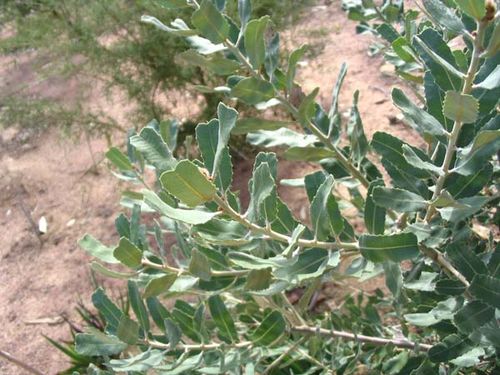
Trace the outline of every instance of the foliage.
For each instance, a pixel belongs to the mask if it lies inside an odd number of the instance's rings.
[[[315,102],[318,88],[302,98],[298,106],[292,104],[296,66],[305,50],[299,47],[283,65],[279,58],[279,37],[271,32],[269,18],[250,19],[250,1],[239,0],[239,22],[223,13],[224,1],[165,0],[165,4],[191,11],[191,27],[179,20],[168,26],[148,15],[142,20],[191,41],[193,49],[187,52],[210,70],[225,68],[226,84],[215,89],[226,97],[217,107],[217,117],[195,128],[200,155],[176,149],[178,128],[174,122],[152,123],[129,137],[126,155],[114,147],[107,154],[119,177],[145,187],[124,193],[122,203],[132,211],[130,218],[120,214],[115,225],[121,239],[116,247],[108,247],[87,234],[79,244],[97,259],[91,268],[107,276],[126,280],[132,314],[126,314],[101,293],[94,303],[107,322],[104,334],[92,331],[76,335],[76,352],[92,356],[118,356],[91,373],[131,372],[231,374],[349,373],[422,374],[493,373],[497,372],[500,329],[498,323],[500,250],[492,229],[486,239],[476,229],[491,222],[499,200],[497,154],[500,148],[498,106],[498,20],[493,3],[476,0],[479,16],[470,20],[467,1],[453,8],[437,0],[424,0],[424,6],[433,8],[432,18],[420,18],[410,43],[425,68],[424,109],[398,88],[393,91],[393,101],[429,147],[424,150],[384,132],[377,132],[369,142],[364,132],[356,92],[348,123],[340,116],[338,100],[347,67],[342,65],[329,111]],[[310,224],[299,222],[278,195],[277,154],[270,152],[258,153],[248,186],[250,201],[246,209],[232,188],[233,170],[227,143],[231,133],[244,133],[251,144],[283,149],[282,158],[317,163],[318,170],[302,179],[284,182],[304,189],[309,199]],[[377,292],[371,296],[345,297],[342,307],[322,314],[309,309],[314,294],[324,282],[348,277],[367,282],[383,274],[390,295]],[[281,106],[293,117],[293,123],[259,118],[244,119],[228,104],[234,99],[260,109]],[[292,305],[284,292],[301,286],[305,290],[299,302]],[[154,168],[157,177],[154,189],[145,182],[144,169]],[[450,41],[463,38],[466,48],[452,50]],[[165,244],[165,235],[175,236],[176,243],[168,248]],[[359,218],[364,220],[365,230],[351,225]]]
[[[173,10],[161,0],[143,0],[137,1],[119,0],[93,1],[73,0],[31,0],[27,1],[0,1],[0,25],[14,26],[15,33],[7,33],[0,41],[0,51],[5,54],[12,54],[22,50],[37,49],[43,63],[34,66],[42,80],[59,75],[80,77],[82,82],[89,82],[107,95],[115,88],[126,94],[132,108],[129,122],[121,125],[122,129],[134,128],[139,124],[153,118],[160,120],[171,116],[172,105],[167,106],[161,94],[166,92],[183,91],[189,86],[216,86],[223,81],[217,76],[210,74],[195,64],[190,64],[188,56],[181,57],[181,52],[188,48],[189,43],[182,39],[140,23],[139,19],[142,14],[153,14],[164,22],[189,14],[184,10]],[[30,82],[12,94],[2,94],[0,104],[9,109],[1,118],[3,125],[36,126],[39,122],[57,124],[65,130],[68,122],[73,122],[73,132],[98,130],[108,137],[114,128],[89,126],[82,118],[94,117],[93,123],[110,123],[108,116],[94,111],[86,105],[86,97],[79,98],[74,106],[64,102],[64,108],[55,103],[58,110],[48,111],[38,110],[28,111],[20,110],[23,106],[9,106],[11,102],[23,103],[33,109],[46,106],[44,97],[34,100],[30,97]],[[258,0],[254,15],[274,14],[284,21],[282,25],[295,21],[302,8],[309,0],[292,1]],[[219,98],[217,94],[201,90],[204,101],[191,109],[192,113],[199,113],[201,118],[214,116]],[[31,121],[34,114],[38,116],[35,121]],[[14,117],[17,122],[9,122]]]

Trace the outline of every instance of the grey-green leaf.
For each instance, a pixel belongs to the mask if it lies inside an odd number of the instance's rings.
[[[447,91],[444,101],[443,108],[443,114],[448,118],[455,121],[463,123],[473,123],[477,120],[478,116],[479,108],[479,101],[471,95],[465,95],[455,91]]]
[[[220,338],[224,341],[228,343],[233,343],[238,341],[238,336],[234,322],[228,310],[220,296],[216,295],[209,297],[208,306],[212,317],[218,329],[220,334]]]
[[[337,203],[332,193],[334,182],[333,176],[329,175],[319,188],[314,198],[311,203],[310,214],[315,238],[322,240],[326,240],[329,236],[340,235],[344,227],[344,223]]]
[[[374,236],[376,235],[362,235],[359,240],[359,246],[363,256],[367,259],[375,263],[390,260],[397,262],[415,258],[419,253],[417,241],[417,237],[411,233],[403,233],[399,234]]]
[[[435,20],[449,31],[456,34],[460,34],[465,32],[465,26],[457,15],[440,0],[423,0],[424,7]]]
[[[116,264],[120,262],[113,256],[113,249],[104,245],[99,241],[92,236],[87,233],[83,238],[79,240],[78,245],[88,253],[92,256],[97,258],[107,263]]]
[[[245,50],[247,54],[249,60],[254,69],[259,69],[264,62],[265,58],[266,49],[265,42],[265,33],[268,24],[270,20],[269,16],[265,16],[257,20],[251,20],[246,26],[244,33],[244,38]]]
[[[173,285],[177,278],[177,274],[168,274],[163,276],[156,278],[151,279],[146,286],[144,292],[144,298],[154,297],[159,295],[168,291],[171,286]]]
[[[177,163],[171,151],[161,137],[161,135],[154,129],[150,127],[144,127],[139,135],[130,136],[130,144],[134,146],[144,157],[147,161],[155,167],[160,173],[164,171],[173,169]]]
[[[190,210],[180,209],[172,207],[159,198],[154,192],[147,190],[143,190],[142,193],[144,197],[145,203],[163,215],[171,219],[194,225],[203,224],[213,219],[214,217],[220,214],[216,212],[209,212],[197,210]]]
[[[419,195],[405,190],[395,188],[375,187],[373,191],[373,200],[376,205],[400,212],[413,212],[427,208],[428,202]]]
[[[472,301],[463,307],[455,314],[454,319],[455,324],[458,326],[459,330],[466,334],[470,334],[476,329],[482,326],[492,320],[495,316],[495,310],[490,306],[480,301]]]
[[[478,299],[482,301],[495,308],[500,309],[500,279],[485,275],[476,275],[472,281],[470,286],[468,290],[474,296]]]
[[[138,324],[127,316],[123,315],[118,326],[117,332],[117,336],[121,341],[126,343],[130,345],[134,345],[137,343],[139,336],[139,330],[140,328]]]
[[[211,270],[210,263],[206,255],[202,253],[196,249],[191,250],[191,259],[189,265],[189,272],[195,276],[200,278],[201,280],[208,281],[211,279]]]
[[[277,341],[281,337],[285,331],[286,327],[286,323],[282,315],[279,311],[273,311],[267,315],[261,323],[259,327],[255,330],[251,336],[251,338],[255,345],[257,345],[266,347],[271,345]]]
[[[160,180],[164,189],[190,207],[194,207],[211,200],[216,195],[217,191],[214,184],[205,176],[195,164],[188,160],[183,160],[177,164],[175,170],[166,172],[161,175]]]
[[[439,121],[437,120],[431,115],[416,105],[399,89],[394,88],[392,92],[392,98],[394,103],[403,113],[412,126],[417,129],[421,133],[426,133],[437,136],[442,136],[446,134],[446,132]]]
[[[203,0],[198,9],[193,14],[191,20],[194,26],[209,40],[214,43],[223,43],[228,36],[229,32],[229,25],[227,21],[210,0]]]
[[[253,105],[270,100],[275,96],[274,91],[273,85],[269,82],[253,77],[243,79],[237,83],[235,87],[231,90],[231,94],[241,100],[248,104]]]
[[[128,267],[132,268],[136,268],[141,265],[142,255],[142,251],[138,247],[131,243],[129,239],[122,237],[120,240],[118,247],[114,249],[113,256],[117,259],[123,264]]]
[[[373,197],[373,190],[377,187],[384,186],[383,180],[380,179],[372,181],[370,184],[365,202],[364,213],[364,221],[367,229],[369,233],[374,234],[383,234],[385,230],[385,226],[386,210],[382,207],[375,204]]]
[[[473,174],[484,167],[484,163],[488,161],[488,159],[500,149],[500,130],[488,130],[479,132],[471,145],[465,148],[460,151],[458,160],[453,172],[455,172],[465,176]]]
[[[127,344],[121,341],[116,337],[107,335],[95,329],[91,329],[86,333],[77,334],[75,338],[75,349],[79,354],[87,356],[109,356],[118,354],[127,348]]]
[[[147,333],[150,329],[149,318],[147,311],[140,294],[137,285],[134,281],[128,280],[128,294],[130,305],[136,316],[142,329]]]

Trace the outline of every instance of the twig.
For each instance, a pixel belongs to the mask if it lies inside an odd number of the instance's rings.
[[[221,197],[217,196],[213,199],[221,209],[235,220],[255,233],[263,234],[274,240],[287,243],[291,243],[291,237],[282,234],[274,231],[270,228],[266,227],[262,227],[256,224],[251,222],[237,212],[226,202]],[[359,251],[358,243],[332,242],[325,242],[313,240],[300,239],[296,242],[298,246],[308,248],[319,248],[337,250],[346,250]]]
[[[428,344],[421,344],[407,340],[401,339],[389,339],[378,337],[355,334],[349,332],[325,329],[307,326],[297,326],[290,329],[294,332],[310,335],[317,335],[341,338],[348,340],[357,341],[377,345],[387,345],[391,344],[397,347],[418,350],[427,351],[433,346]]]
[[[2,350],[0,350],[0,357],[2,357],[19,367],[23,368],[23,369],[32,374],[39,375],[43,375],[43,373],[34,368],[9,354],[9,353]]]

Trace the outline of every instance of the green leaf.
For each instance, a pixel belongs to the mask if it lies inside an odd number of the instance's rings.
[[[473,174],[465,176],[455,173],[448,175],[445,181],[444,188],[456,199],[473,196],[479,193],[490,180],[493,173],[493,168],[490,163],[486,163],[484,167],[478,170]]]
[[[450,361],[453,364],[459,367],[470,367],[477,366],[481,361],[485,354],[485,349],[478,347],[476,347],[467,352],[460,356]]]
[[[215,156],[217,151],[219,135],[219,120],[214,119],[206,124],[199,124],[196,128],[196,137],[199,148],[203,157],[204,165],[212,176],[216,175],[214,180],[218,188],[224,191],[230,187],[233,178],[231,157],[227,146],[222,149],[221,154],[222,154],[217,170],[214,167]]]
[[[431,28],[427,28],[413,39],[413,45],[428,69],[436,83],[443,91],[454,90],[459,92],[462,88],[462,74],[456,68],[456,63],[455,58],[449,46],[443,39],[443,35]]]
[[[208,305],[213,321],[214,319],[215,324],[219,331],[220,338],[227,343],[233,343],[238,341],[238,334],[233,320],[229,311],[226,307],[223,301],[219,295],[215,295],[208,298]]]
[[[146,334],[148,333],[150,328],[149,319],[146,308],[140,295],[137,285],[134,281],[129,280],[127,286],[128,284],[128,293],[129,301],[130,305],[136,316],[142,329],[144,330]]]
[[[301,125],[305,128],[309,128],[309,124],[314,116],[316,112],[316,104],[315,99],[319,92],[319,88],[317,86],[314,90],[303,99],[298,109],[298,119]]]
[[[209,281],[211,278],[211,270],[209,261],[205,254],[201,253],[198,249],[193,249],[191,252],[191,259],[189,265],[189,272],[195,276],[200,278],[202,280]]]
[[[139,135],[134,135],[129,138],[130,144],[136,148],[144,157],[147,161],[157,169],[159,173],[164,171],[173,169],[177,162],[173,156],[172,153],[157,131],[150,127],[144,127]]]
[[[189,7],[189,5],[187,2],[187,0],[163,0],[161,3],[162,7],[164,7],[168,9],[175,9]]]
[[[259,327],[255,330],[251,336],[251,339],[255,345],[267,347],[270,346],[278,340],[284,333],[286,329],[286,323],[282,315],[279,311],[273,311],[267,315],[261,323]]]
[[[288,259],[281,256],[277,256],[264,259],[247,253],[239,252],[228,252],[228,257],[232,263],[236,265],[245,269],[256,270],[261,270],[269,268],[277,268],[292,265],[295,263],[295,260]]]
[[[438,294],[455,296],[453,295],[462,295],[465,290],[465,286],[464,285],[461,281],[448,279],[441,279],[436,282],[436,284],[435,289]]]
[[[232,129],[235,127],[237,118],[238,116],[238,112],[232,108],[227,106],[223,103],[219,103],[217,110],[219,120],[218,139],[216,152],[214,157],[212,177],[213,176],[217,175],[224,151],[227,147]]]
[[[104,245],[99,241],[87,233],[83,238],[79,240],[78,245],[84,250],[92,256],[97,258],[107,263],[114,264],[120,263],[114,256],[113,253],[113,249]]]
[[[431,48],[421,39],[417,35],[414,39],[416,43],[421,49],[427,53],[432,60],[443,68],[446,72],[451,74],[456,77],[462,79],[464,78],[464,74],[458,70],[455,66],[450,63],[444,58],[437,53]]]
[[[91,262],[90,267],[93,271],[98,273],[104,276],[117,279],[128,279],[132,277],[136,276],[137,272],[120,272],[109,269],[97,262]]]
[[[468,290],[471,294],[480,300],[500,310],[500,279],[489,276],[479,274],[474,277]]]
[[[237,135],[255,132],[261,130],[265,130],[270,131],[277,130],[282,128],[286,128],[294,123],[291,122],[282,121],[274,120],[270,120],[255,118],[246,118],[237,121],[236,126],[232,132],[232,134]]]
[[[349,138],[351,149],[351,158],[358,163],[362,160],[368,151],[369,147],[368,142],[365,135],[361,118],[358,108],[359,91],[355,91],[353,101],[353,105],[351,109],[351,115],[350,120],[347,127],[347,133]]]
[[[264,62],[265,58],[266,49],[265,42],[265,32],[270,20],[269,16],[264,16],[257,20],[251,20],[246,26],[244,33],[244,40],[245,50],[249,60],[254,69],[258,70]]]
[[[438,208],[438,210],[442,218],[450,222],[456,223],[466,219],[480,210],[490,199],[487,197],[477,196],[473,196],[475,197],[470,197],[456,200],[456,204],[450,207]]]
[[[456,310],[461,306],[462,302],[455,298],[450,298],[446,300],[439,302],[433,309],[426,313],[418,313],[408,314],[404,315],[405,320],[411,324],[422,327],[428,327],[436,324],[442,321],[447,320],[451,320]]]
[[[500,130],[488,130],[479,132],[471,145],[461,150],[459,154],[459,158],[455,167],[452,171],[453,172],[466,176],[474,173],[483,168],[488,159],[500,149]]]
[[[474,254],[470,248],[464,244],[457,243],[453,243],[448,245],[446,249],[446,253],[453,263],[458,270],[470,281],[477,275],[486,274],[488,273],[487,267],[476,254]]]
[[[247,291],[258,291],[266,289],[270,286],[270,284],[272,277],[271,272],[272,268],[268,267],[263,269],[255,270],[251,270],[247,277],[244,289]]]
[[[395,88],[392,92],[392,98],[394,103],[403,113],[410,124],[422,134],[429,134],[437,136],[442,136],[446,134],[446,132],[443,128],[440,122],[428,113],[414,104],[401,90]]]
[[[165,329],[164,320],[171,316],[168,311],[156,297],[150,297],[146,299],[146,304],[151,317],[154,322],[160,330],[164,331]]]
[[[446,337],[439,343],[435,345],[429,350],[428,355],[429,358],[432,362],[437,363],[446,362],[455,358],[466,352],[470,347],[466,338],[463,338],[455,334],[453,334]]]
[[[398,300],[401,294],[401,290],[403,285],[403,278],[400,266],[398,263],[388,261],[383,263],[386,285],[393,295],[396,300]]]
[[[441,25],[449,31],[455,34],[460,34],[465,32],[465,27],[459,17],[455,14],[453,10],[447,7],[442,1],[438,0],[423,0],[423,4],[425,8],[434,19]]]
[[[240,64],[233,60],[227,59],[217,54],[212,56],[210,59],[206,57],[193,50],[188,50],[177,55],[176,57],[179,61],[192,66],[196,66],[207,69],[215,74],[224,76],[232,74],[240,68]]]
[[[337,125],[335,121],[335,117],[338,113],[338,108],[340,92],[347,72],[347,65],[344,61],[341,66],[336,83],[333,89],[332,96],[332,101],[328,116],[329,120],[330,120],[329,125],[328,136],[331,137],[335,134],[335,128]],[[336,129],[338,132],[341,129]]]
[[[141,18],[141,22],[150,24],[156,27],[161,30],[172,34],[178,36],[188,37],[196,35],[196,31],[191,29],[186,25],[184,21],[177,19],[171,23],[169,27],[156,18],[148,15],[143,15]]]
[[[466,334],[470,334],[475,330],[495,318],[495,310],[490,306],[482,302],[478,301],[471,301],[457,312],[454,317],[454,322],[458,327],[460,331]]]
[[[202,224],[206,223],[214,218],[220,214],[216,212],[208,212],[196,210],[189,210],[174,208],[170,206],[160,199],[154,192],[147,190],[143,190],[142,193],[144,197],[145,203],[157,211],[161,214],[171,219],[180,221],[189,224],[195,225]]]
[[[127,348],[128,345],[117,338],[113,336],[109,336],[95,329],[91,329],[86,333],[80,333],[75,336],[75,349],[79,354],[87,356],[99,356],[99,357],[115,355],[120,353]]]
[[[109,361],[109,366],[117,373],[148,373],[150,369],[156,367],[162,363],[164,359],[164,352],[159,350],[153,349],[148,349],[148,350],[137,355],[129,358],[123,359],[113,359]]]
[[[463,123],[472,123],[476,121],[478,116],[479,107],[479,103],[477,99],[470,95],[464,95],[458,92],[454,91],[447,91],[446,94],[443,107],[443,114],[448,118],[455,121]]]
[[[308,147],[291,147],[284,153],[284,157],[288,160],[297,161],[308,161],[310,162],[319,161],[323,159],[330,158],[334,157],[335,155],[331,150],[324,148],[310,146]]]
[[[375,187],[373,191],[373,200],[377,206],[388,208],[400,212],[415,212],[427,208],[428,202],[419,195],[405,190],[395,188]]]
[[[94,306],[104,318],[106,322],[106,332],[112,334],[116,334],[120,321],[123,315],[122,311],[109,299],[102,288],[98,288],[92,295],[92,302]]]
[[[312,225],[314,233],[314,237],[319,240],[324,240],[333,235],[340,235],[344,228],[344,223],[337,203],[332,193],[334,182],[333,176],[329,175],[326,179],[320,186],[314,198],[311,203],[310,212]]]
[[[267,101],[275,97],[273,85],[269,82],[253,77],[243,79],[237,83],[231,91],[231,95],[240,99],[246,103],[251,105],[255,105],[259,103]]]
[[[129,239],[122,237],[120,240],[118,247],[116,247],[113,253],[114,257],[120,261],[124,265],[131,268],[136,268],[141,265],[142,257],[142,251],[138,247],[131,243]]]
[[[297,65],[299,61],[303,56],[307,50],[306,46],[302,46],[299,48],[294,50],[290,55],[288,61],[288,67],[287,71],[286,80],[287,91],[290,93],[293,89],[295,76],[296,75]]]
[[[306,280],[321,276],[324,272],[328,264],[329,258],[329,252],[324,249],[314,248],[309,250],[308,250],[301,253],[296,261],[291,264],[286,265],[277,269],[273,272],[275,277],[279,279],[298,284],[305,280]],[[289,262],[293,259],[287,260]]]
[[[138,324],[127,316],[123,315],[118,326],[117,332],[117,336],[121,341],[130,345],[134,345],[137,343],[139,336],[139,330],[140,328]]]
[[[171,319],[166,318],[164,322],[165,329],[169,344],[171,350],[175,348],[180,341],[182,334],[182,332],[176,323]]]
[[[127,157],[120,150],[115,147],[111,147],[106,153],[106,158],[112,162],[117,168],[123,171],[132,171],[134,168]]]
[[[167,275],[156,278],[151,279],[146,286],[144,292],[144,298],[148,298],[152,297],[157,296],[168,291],[171,286],[173,285],[177,278],[177,274],[167,274]]]
[[[229,34],[229,25],[227,21],[210,0],[203,0],[198,9],[192,14],[191,20],[193,24],[201,33],[205,37],[214,43],[223,43]]]
[[[238,0],[238,12],[241,23],[242,29],[243,29],[250,19],[252,10],[251,0]]]
[[[411,165],[418,169],[434,173],[434,174],[443,175],[442,168],[437,166],[433,164],[430,158],[424,158],[423,160],[421,155],[417,155],[415,151],[412,148],[405,144],[402,145],[403,154],[407,162]]]
[[[177,164],[175,170],[166,172],[161,175],[160,178],[163,188],[187,205],[193,207],[212,200],[217,192],[216,188],[212,182],[205,176],[195,164],[188,160],[183,160]]]
[[[364,257],[369,260],[376,263],[391,260],[395,262],[399,262],[405,260],[415,258],[419,253],[417,241],[417,237],[411,233],[402,233],[400,234],[396,234],[383,236],[367,235],[362,235],[359,240],[359,246]]]
[[[376,132],[373,136],[371,146],[377,153],[383,157],[383,160],[390,162],[394,166],[404,172],[405,171],[415,178],[426,178],[430,177],[429,173],[415,168],[407,162],[403,152],[403,146],[406,145],[412,149],[421,159],[425,159],[425,153],[418,149],[408,145],[399,139],[389,134],[382,132]],[[417,191],[411,190],[418,193]],[[393,175],[390,176],[394,178]]]
[[[477,84],[474,85],[474,88],[480,88],[488,90],[493,90],[499,87],[500,87],[500,66],[496,66],[494,70],[481,82]]]
[[[485,0],[455,0],[456,3],[462,11],[478,21],[482,20],[486,13]]]
[[[377,187],[384,186],[383,180],[378,179],[371,182],[368,190],[364,208],[364,221],[367,229],[369,233],[374,234],[383,234],[385,230],[385,226],[386,210],[381,207],[376,205],[373,196],[373,190]]]
[[[250,202],[248,210],[246,214],[251,221],[259,221],[263,220],[267,223],[271,222],[276,216],[276,202],[275,198],[276,190],[275,183],[268,162],[262,162],[254,171],[251,179],[249,183]]]

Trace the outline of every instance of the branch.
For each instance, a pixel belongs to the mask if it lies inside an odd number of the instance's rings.
[[[307,326],[301,326],[297,327],[293,327],[291,330],[298,333],[309,335],[318,335],[329,337],[333,337],[377,345],[387,345],[391,344],[397,347],[415,350],[427,351],[433,346],[428,344],[422,344],[403,339],[388,339],[377,337],[363,335],[359,335],[352,333],[343,331],[331,330]]]
[[[485,30],[489,21],[483,20],[478,23],[477,33],[474,39],[474,44],[472,57],[468,71],[463,85],[462,94],[467,95],[471,93],[474,79],[476,75],[479,65]],[[455,121],[449,139],[445,156],[442,167],[442,172],[443,172],[437,180],[432,200],[435,200],[442,192],[445,181],[449,174],[451,163],[456,150],[456,146],[463,124],[461,121]],[[431,205],[428,209],[425,217],[425,221],[429,222],[432,218],[435,212],[435,208]]]
[[[184,269],[173,267],[166,264],[159,264],[151,261],[147,259],[142,259],[141,264],[146,267],[163,271],[174,273],[178,275],[186,274],[190,274],[190,272]],[[211,276],[217,277],[232,276],[244,276],[248,274],[251,270],[233,270],[221,271],[211,270]]]
[[[221,209],[235,220],[246,227],[253,232],[266,235],[271,239],[289,244],[292,242],[292,238],[272,230],[271,228],[260,226],[251,222],[237,212],[226,202],[221,197],[217,196],[213,199]],[[346,250],[359,251],[358,243],[332,242],[325,242],[314,240],[299,239],[296,243],[298,246],[308,248],[319,248],[337,250]]]
[[[179,344],[172,348],[170,344],[167,344],[152,340],[148,340],[144,342],[150,346],[155,348],[168,350],[197,351],[215,350],[221,348],[247,348],[252,347],[253,343],[249,341],[245,341],[233,344],[223,343],[199,344]]]

